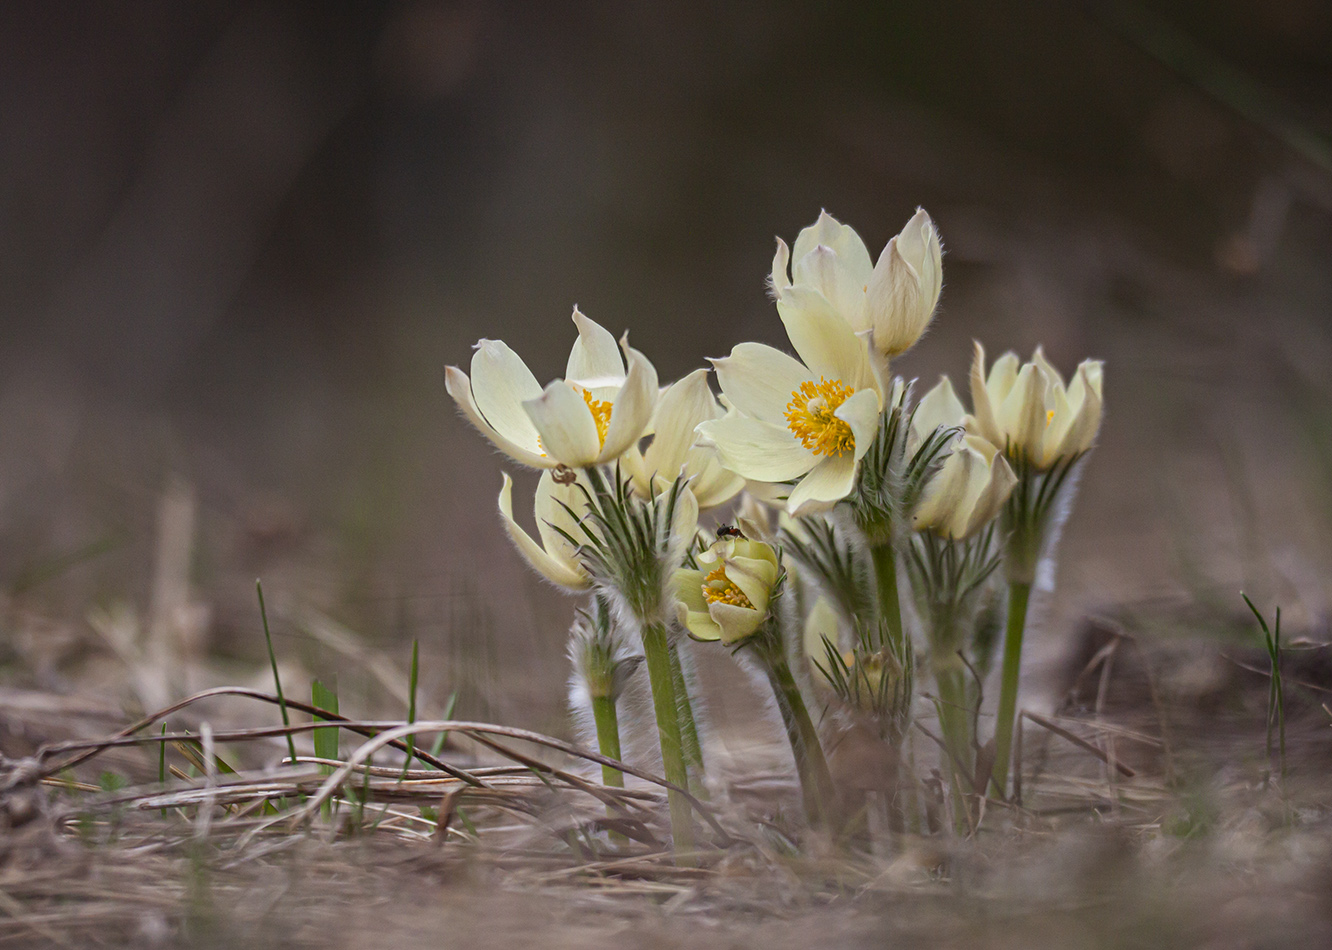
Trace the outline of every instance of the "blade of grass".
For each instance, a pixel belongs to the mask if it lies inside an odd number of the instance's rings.
[[[265,635],[267,649],[274,678],[276,693],[278,697],[281,716],[284,727],[290,727],[290,720],[283,691],[267,616],[261,580],[256,579],[256,587],[261,617]],[[293,737],[288,732],[287,740],[291,763],[295,763],[297,757]]]

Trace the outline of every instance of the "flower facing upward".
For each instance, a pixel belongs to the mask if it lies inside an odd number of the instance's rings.
[[[913,526],[919,530],[930,530],[947,539],[960,540],[970,536],[998,516],[1016,483],[1016,477],[1009,464],[989,441],[974,435],[962,436],[959,432],[940,468],[929,481],[913,516]],[[917,445],[938,427],[962,427],[965,410],[945,375],[921,401],[912,418],[912,439]]]
[[[702,570],[684,569],[676,571],[674,579],[679,619],[694,639],[734,645],[757,633],[767,617],[770,598],[781,571],[776,551],[767,544],[743,538],[728,537],[719,540],[696,558]]]
[[[654,487],[659,492],[683,472],[700,509],[705,510],[726,503],[743,489],[744,479],[723,467],[714,450],[696,444],[695,428],[701,423],[719,418],[724,414],[708,384],[708,370],[699,369],[671,385],[660,395],[651,425],[652,439],[647,449],[640,454],[634,447],[625,456],[625,469],[632,477],[635,490],[642,497],[650,496]]]
[[[572,537],[578,538],[578,519],[587,509],[586,497],[577,482],[560,483],[548,469],[540,476],[535,497],[535,518],[540,541],[535,540],[514,520],[512,506],[512,481],[507,473],[502,473],[503,482],[499,500],[499,508],[506,531],[523,557],[534,570],[558,586],[574,591],[586,590],[593,584],[578,555],[577,547],[561,534],[561,530]]]
[[[618,348],[610,333],[574,308],[573,320],[579,332],[568,359],[565,379],[552,382],[543,390],[522,360],[503,341],[479,340],[471,364],[471,377],[455,366],[446,367],[446,388],[469,421],[498,448],[518,462],[537,468],[580,467],[613,461],[638,442],[651,419],[657,396],[657,374],[652,364],[623,338]]]
[[[817,295],[857,332],[871,334],[875,350],[884,358],[902,354],[920,338],[931,321],[940,296],[942,284],[941,245],[936,228],[927,212],[920,208],[900,233],[891,239],[874,264],[860,236],[823,211],[814,225],[804,229],[796,239],[793,253],[780,238],[770,279],[773,294],[780,300],[793,291]]]
[[[723,466],[746,479],[760,484],[799,481],[787,497],[788,510],[797,515],[832,506],[854,489],[859,463],[876,435],[882,404],[880,385],[867,344],[832,309],[826,299],[812,291],[790,287],[776,303],[793,346],[804,362],[764,344],[742,343],[734,347],[729,357],[712,360],[729,410],[725,417],[700,424],[697,429],[700,444],[714,448]]]
[[[985,374],[985,349],[977,342],[975,359],[971,365],[971,393],[972,413],[966,420],[967,429],[1000,447],[1007,456],[1042,471],[1091,449],[1101,428],[1101,360],[1085,360],[1079,364],[1072,383],[1064,387],[1064,378],[1048,361],[1038,345],[1030,363],[1020,366],[1016,354],[1006,353],[995,361],[987,378]]]

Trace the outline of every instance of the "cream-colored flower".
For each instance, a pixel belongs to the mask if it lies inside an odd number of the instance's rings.
[[[744,479],[723,467],[714,449],[696,445],[695,428],[702,423],[720,418],[724,414],[709,386],[707,369],[699,369],[671,385],[661,394],[653,417],[651,442],[641,454],[634,447],[625,455],[625,467],[631,476],[635,490],[644,497],[663,489],[682,473],[689,479],[689,487],[702,511],[729,502],[744,486]]]
[[[883,399],[867,345],[818,293],[804,288],[788,288],[776,304],[793,346],[804,362],[762,343],[741,343],[734,347],[729,357],[712,360],[729,410],[723,418],[702,423],[697,430],[701,444],[715,448],[723,466],[750,481],[773,483],[799,480],[787,498],[788,509],[795,516],[830,507],[853,491],[860,461],[876,436]]]
[[[503,341],[479,340],[471,364],[471,378],[455,366],[446,367],[446,388],[469,421],[498,448],[518,462],[537,468],[580,467],[612,461],[638,442],[651,419],[657,396],[657,375],[654,367],[640,352],[629,347],[626,334],[618,348],[612,335],[575,308],[572,315],[579,334],[568,359],[565,379],[552,382],[543,390],[524,362]]]
[[[682,569],[676,572],[674,579],[679,619],[694,639],[734,645],[757,633],[768,616],[769,600],[781,570],[776,552],[770,545],[744,538],[727,537],[719,540],[696,558],[704,570]]]
[[[973,413],[966,421],[968,429],[999,447],[1011,458],[1043,470],[1092,448],[1102,419],[1102,361],[1087,360],[1079,365],[1073,380],[1067,387],[1058,371],[1049,363],[1038,346],[1031,362],[1021,366],[1018,357],[1010,351],[999,358],[985,375],[985,350],[977,341],[970,379]]]
[[[514,521],[512,505],[512,481],[507,473],[502,473],[503,483],[498,502],[505,529],[523,557],[535,571],[557,585],[573,591],[585,590],[591,586],[591,580],[577,555],[577,547],[561,534],[561,530],[577,540],[582,534],[577,521],[587,509],[586,497],[575,481],[565,484],[557,481],[550,470],[542,472],[536,491],[534,507],[539,543]]]
[[[772,290],[779,301],[793,289],[803,289],[820,295],[855,331],[871,333],[875,350],[885,358],[902,354],[922,336],[931,321],[940,296],[942,284],[941,243],[931,217],[920,208],[901,232],[890,240],[875,264],[859,234],[823,211],[815,224],[803,230],[796,240],[793,254],[779,238],[770,279]]]
[[[837,610],[830,599],[820,593],[815,599],[804,621],[802,641],[806,656],[819,681],[826,685],[831,685],[824,675],[830,661],[828,655],[825,640],[832,645],[835,650],[841,653],[839,648],[841,623]]]
[[[1010,465],[990,442],[978,436],[958,434],[950,446],[942,465],[929,482],[913,516],[913,526],[919,530],[929,529],[950,540],[961,540],[973,534],[999,514],[1016,484],[1016,477]],[[917,446],[939,427],[960,429],[965,420],[965,410],[948,377],[944,376],[921,400],[912,417],[911,441]]]

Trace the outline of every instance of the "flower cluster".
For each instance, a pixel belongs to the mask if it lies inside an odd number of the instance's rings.
[[[504,474],[499,504],[504,526],[522,555],[540,575],[571,592],[594,590],[602,640],[640,645],[654,700],[667,779],[681,789],[695,786],[702,759],[687,677],[681,673],[682,635],[749,651],[767,672],[788,729],[811,819],[828,816],[830,788],[815,729],[786,656],[799,651],[810,657],[816,687],[839,696],[846,716],[869,715],[892,742],[912,714],[914,651],[924,646],[939,685],[939,707],[965,711],[980,704],[980,682],[968,685],[959,670],[987,670],[994,641],[980,617],[998,598],[997,577],[1009,580],[1005,665],[998,714],[994,779],[1001,795],[1016,688],[1016,669],[1034,565],[1049,555],[1081,462],[1097,439],[1103,407],[1101,362],[1084,361],[1067,384],[1038,346],[1029,364],[1008,352],[988,368],[979,342],[970,373],[969,411],[946,376],[918,401],[889,365],[927,332],[942,293],[942,244],[932,218],[920,208],[874,259],[858,234],[825,212],[790,245],[779,239],[768,284],[792,352],[746,341],[710,363],[721,395],[714,394],[708,369],[698,369],[662,389],[650,359],[574,308],[575,337],[563,376],[543,386],[521,358],[501,341],[479,340],[468,372],[448,366],[446,387],[465,417],[511,461],[541,471],[534,500],[535,537],[514,519],[511,479]],[[939,712],[953,765],[970,762],[972,716]],[[697,514],[738,502],[740,528],[722,527],[713,543],[698,540]],[[990,776],[954,774],[953,789],[961,821],[967,795],[982,796]],[[678,844],[688,839],[688,810],[672,791],[672,827]],[[914,630],[904,622],[907,597],[916,604]],[[636,674],[637,664],[620,658],[620,678]]]

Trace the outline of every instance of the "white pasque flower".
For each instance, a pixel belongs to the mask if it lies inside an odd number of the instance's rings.
[[[522,359],[501,341],[483,339],[477,343],[471,366],[471,378],[455,366],[446,367],[446,388],[469,421],[498,448],[518,462],[537,468],[582,467],[613,461],[639,441],[653,414],[658,386],[656,370],[641,352],[629,347],[626,334],[618,348],[611,334],[575,308],[572,317],[579,332],[568,359],[565,379],[552,382],[543,390]]]
[[[942,285],[941,243],[935,226],[925,209],[919,209],[899,234],[890,239],[875,264],[859,234],[823,211],[814,225],[804,229],[797,237],[792,253],[780,238],[770,279],[772,291],[779,301],[795,287],[819,294],[855,331],[871,333],[875,350],[884,357],[894,357],[908,350],[925,332],[937,307]]]
[[[534,508],[539,541],[535,540],[514,520],[512,505],[512,481],[508,473],[502,473],[503,481],[498,503],[506,531],[522,556],[534,570],[555,584],[572,591],[587,590],[593,582],[579,559],[577,547],[561,534],[561,530],[574,539],[581,537],[578,521],[587,510],[586,496],[576,481],[558,481],[549,469],[542,473],[536,490]]]
[[[758,632],[767,617],[772,590],[781,572],[777,552],[765,543],[744,538],[727,537],[718,540],[706,551],[698,555],[697,561],[704,570],[682,568],[674,573],[678,618],[694,639],[733,645],[741,642]]]
[[[715,450],[696,444],[695,428],[701,423],[721,418],[725,414],[709,387],[707,369],[699,369],[674,383],[663,392],[658,400],[651,427],[652,440],[641,454],[633,447],[625,455],[625,468],[632,478],[635,490],[644,498],[663,490],[681,473],[690,479],[689,486],[701,510],[705,510],[726,503],[744,488],[744,479],[723,467]]]
[[[999,515],[1017,481],[1011,467],[993,444],[978,436],[958,434],[941,466],[930,480],[913,515],[913,526],[919,530],[930,530],[949,540],[961,540],[970,536]],[[917,445],[939,427],[961,427],[966,412],[946,375],[923,399],[912,417],[912,439]]]
[[[715,448],[724,467],[753,482],[779,483],[800,479],[787,497],[787,509],[795,516],[830,507],[854,490],[860,461],[876,436],[883,398],[867,345],[833,310],[824,297],[808,289],[791,287],[777,300],[777,307],[794,348],[804,362],[765,344],[741,343],[734,347],[729,357],[711,360],[730,410],[725,417],[698,425],[699,443]]]
[[[1079,365],[1071,383],[1067,387],[1060,373],[1049,363],[1038,345],[1031,362],[1021,366],[1018,356],[1008,351],[993,364],[987,377],[985,373],[985,351],[978,341],[969,379],[974,412],[965,420],[968,429],[1002,449],[1007,456],[1042,471],[1089,450],[1095,442],[1103,413],[1101,360],[1086,360]]]

